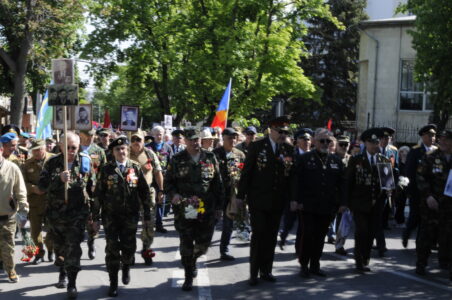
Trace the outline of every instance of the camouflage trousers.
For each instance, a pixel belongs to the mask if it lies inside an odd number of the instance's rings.
[[[439,245],[439,250],[438,254],[440,259],[440,263],[447,265],[448,263],[450,273],[452,274],[452,198],[449,197],[440,202],[439,207],[439,235],[438,239]]]
[[[14,237],[16,229],[16,220],[15,216],[6,220],[0,221],[0,258],[3,262],[3,266],[4,270],[8,273],[15,268],[14,259],[14,252],[15,242]]]
[[[150,206],[151,211],[151,215],[150,224],[152,224],[153,225],[148,228],[143,228],[141,232],[141,238],[143,245],[143,250],[146,250],[150,248],[153,242],[155,234],[155,230],[154,227],[156,214],[155,195],[155,191],[152,187],[150,190],[151,205]],[[140,210],[141,218],[142,223],[144,223],[143,214],[143,209],[141,206]]]
[[[181,216],[178,219],[176,215],[177,221],[176,229],[179,233],[180,239],[180,252],[182,260],[182,264],[186,267],[190,266],[197,258],[205,254],[210,246],[215,226],[215,220],[214,216],[204,216],[203,221],[195,220],[187,220]]]
[[[58,219],[48,219],[49,231],[53,237],[55,256],[64,258],[64,266],[67,272],[78,272],[80,269],[80,260],[82,253],[81,244],[84,239],[84,235],[87,217],[85,216],[81,216],[77,218],[69,218],[62,216]]]
[[[87,219],[86,229],[88,236],[88,240],[93,240],[98,237],[100,226],[99,227],[93,226],[93,224],[88,220]],[[98,207],[99,205],[99,201],[98,203],[97,199],[90,199],[89,201],[90,203],[91,211],[99,211]]]
[[[52,235],[49,231],[46,235],[44,241],[42,235],[43,224],[45,220],[45,211],[44,207],[31,207],[28,215],[30,223],[30,231],[31,237],[36,246],[38,246],[40,250],[38,256],[42,257],[46,254],[43,246],[44,243],[48,251],[53,251],[53,244]]]
[[[102,219],[105,233],[106,245],[105,251],[106,255],[105,259],[108,272],[109,271],[117,271],[119,268],[121,263],[124,265],[131,265],[134,261],[134,257],[136,249],[136,235],[139,216],[107,216],[103,215]]]
[[[420,267],[426,267],[428,263],[428,259],[430,255],[432,247],[434,247],[438,239],[439,224],[438,217],[438,212],[433,211],[426,207],[422,207],[420,214],[421,214],[421,219],[419,227],[418,235],[416,241],[416,247],[417,261],[416,265]]]

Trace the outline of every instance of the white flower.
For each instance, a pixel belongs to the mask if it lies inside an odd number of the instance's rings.
[[[185,218],[188,219],[197,219],[198,213],[197,209],[191,205],[187,205],[189,206],[185,207]]]

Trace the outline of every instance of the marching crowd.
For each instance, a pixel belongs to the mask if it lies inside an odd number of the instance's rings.
[[[179,234],[181,261],[185,272],[184,291],[190,291],[197,273],[196,260],[208,251],[217,222],[223,220],[220,247],[220,260],[233,261],[234,257],[228,248],[234,228],[238,229],[246,239],[250,233],[250,286],[258,285],[259,280],[276,282],[272,270],[276,246],[284,249],[289,232],[296,226],[296,252],[300,266],[300,277],[326,276],[320,265],[325,240],[336,245],[336,254],[348,255],[344,245],[349,233],[348,227],[354,225],[354,255],[356,271],[360,273],[370,272],[369,263],[374,240],[380,257],[384,257],[387,250],[384,233],[390,219],[406,225],[401,239],[405,248],[414,230],[418,228],[416,242],[416,274],[425,275],[430,250],[437,248],[440,267],[452,273],[452,131],[448,130],[438,133],[435,125],[429,124],[419,129],[420,143],[412,148],[404,146],[397,150],[392,140],[395,132],[392,128],[371,128],[366,130],[352,143],[348,135],[335,135],[327,129],[301,129],[291,134],[288,116],[272,119],[263,134],[258,134],[256,127],[215,129],[190,127],[175,130],[168,136],[162,127],[156,126],[148,133],[140,129],[134,132],[122,132],[105,129],[74,132],[68,131],[65,138],[67,158],[63,157],[63,144],[51,138],[44,140],[35,139],[14,125],[3,126],[0,141],[0,238],[1,264],[11,282],[18,282],[14,259],[15,233],[29,221],[31,237],[38,250],[32,263],[39,264],[45,259],[52,261],[60,269],[56,288],[66,288],[69,299],[77,297],[76,281],[86,231],[89,259],[96,258],[95,242],[102,224],[106,239],[105,260],[110,282],[108,296],[118,296],[118,276],[121,269],[121,282],[126,285],[130,282],[130,268],[135,264],[136,234],[141,221],[142,256],[146,265],[152,265],[155,253],[152,248],[155,231],[164,234],[163,219],[172,209],[175,228]],[[405,220],[405,205],[409,203],[409,217]],[[65,158],[69,167],[65,172]]]

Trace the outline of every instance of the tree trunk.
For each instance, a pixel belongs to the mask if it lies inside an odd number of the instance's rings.
[[[18,70],[14,77],[14,93],[11,99],[11,109],[10,107],[11,114],[10,123],[16,125],[21,128],[22,124],[22,120],[24,105],[25,83],[25,69],[23,70]]]

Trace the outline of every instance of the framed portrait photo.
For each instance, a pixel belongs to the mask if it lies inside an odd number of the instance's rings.
[[[52,62],[52,75],[53,83],[56,84],[63,84],[61,85],[69,84],[73,84],[74,82],[74,60],[70,59],[53,59]]]
[[[121,105],[120,110],[120,129],[124,131],[135,131],[138,129],[138,125],[139,107],[137,106],[131,106]]]
[[[74,115],[73,113],[74,126],[76,130],[91,130],[92,128],[92,105],[90,104],[81,104],[79,105],[74,107],[73,110]]]
[[[395,188],[395,183],[391,163],[377,163],[377,168],[379,176],[380,182],[380,188],[383,190],[394,190]]]
[[[53,120],[52,125],[53,129],[62,130],[64,129],[64,122],[63,124],[64,116],[63,112],[65,107],[61,106],[54,106],[53,109]],[[72,117],[72,108],[66,106],[67,116],[67,127],[68,131],[73,129],[72,122],[73,118]]]
[[[78,85],[74,84],[53,84],[48,87],[49,93],[49,105],[54,106],[58,105],[62,105],[71,106],[78,105],[79,100],[78,95]]]

